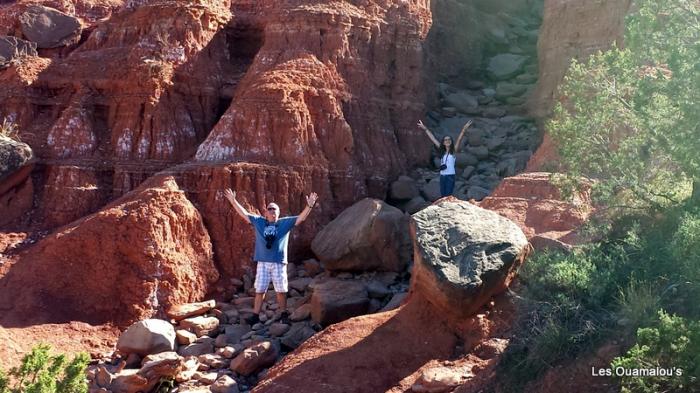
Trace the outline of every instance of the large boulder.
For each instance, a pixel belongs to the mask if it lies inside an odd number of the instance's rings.
[[[33,153],[29,145],[15,140],[6,136],[0,135],[0,184],[7,178],[27,164],[29,164],[33,157]]]
[[[367,198],[358,202],[344,211],[336,218],[320,231],[311,243],[311,248],[326,269],[333,271],[358,271],[369,270],[392,271],[402,271],[410,258],[410,241],[407,234],[408,217],[398,209],[379,200]]]
[[[35,42],[38,48],[54,48],[68,45],[79,42],[82,31],[82,26],[79,19],[52,8],[38,5],[30,5],[27,9],[19,18],[23,35],[30,41]]]
[[[408,176],[400,176],[397,180],[392,183],[390,187],[390,197],[394,199],[401,200],[409,200],[419,195],[419,191],[416,185],[416,181]]]
[[[290,329],[286,333],[280,340],[281,344],[288,348],[292,349],[296,349],[298,347],[309,338],[314,335],[316,331],[310,327],[308,323],[304,322],[299,322],[293,324]]]
[[[420,293],[442,312],[460,318],[465,318],[471,315],[493,296],[506,288],[526,254],[528,243],[525,236],[515,223],[492,212],[463,201],[450,198],[427,208],[412,216],[410,231],[414,244],[414,262],[411,291]]]
[[[505,54],[500,54],[490,59],[489,64],[487,69],[491,77],[496,80],[505,80],[513,77],[519,74],[529,57],[521,55],[507,53]]]
[[[330,279],[314,286],[313,293],[311,299],[311,315],[313,321],[325,326],[342,321],[351,317],[361,315],[367,313],[369,304],[369,298],[367,289],[363,283],[355,280],[348,280]]]
[[[135,353],[142,356],[168,351],[174,351],[176,334],[173,326],[167,321],[156,319],[147,319],[133,324],[122,333],[117,342],[117,349],[121,352],[125,354]]]
[[[22,56],[37,56],[36,44],[32,42],[23,40],[16,37],[8,36],[0,36],[0,69],[9,66],[12,60]]]

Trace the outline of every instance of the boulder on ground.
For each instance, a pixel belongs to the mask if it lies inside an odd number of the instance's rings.
[[[227,375],[223,375],[217,379],[210,387],[211,393],[238,393],[239,389],[237,383],[234,379]]]
[[[454,369],[448,367],[439,366],[432,367],[422,371],[421,374],[411,388],[411,392],[422,393],[443,393],[452,391],[467,379],[474,376],[469,370],[465,370],[460,368]]]
[[[308,323],[302,322],[292,324],[290,329],[280,340],[281,344],[290,349],[295,349],[312,336],[317,332],[309,326]]]
[[[212,309],[216,306],[216,300],[209,300],[204,302],[190,303],[175,305],[172,306],[167,310],[166,315],[170,318],[179,321],[186,318],[194,316],[199,316],[207,312]]]
[[[414,265],[412,273],[412,291],[420,293],[440,310],[448,315],[465,318],[473,314],[494,295],[504,290],[510,282],[517,268],[522,262],[526,254],[528,243],[525,236],[515,223],[495,213],[456,199],[448,199],[429,207],[412,216],[410,230],[414,245]]]
[[[262,369],[263,368],[271,366],[276,361],[278,354],[278,349],[269,341],[264,341],[244,350],[235,358],[231,362],[230,369],[242,375],[247,376],[252,374]]]
[[[79,42],[82,31],[82,26],[79,19],[68,15],[55,9],[38,5],[30,5],[26,10],[19,18],[23,35],[30,41],[35,42],[38,48],[54,48],[68,45]]]
[[[440,198],[441,197],[440,190],[439,175],[438,177],[436,171],[436,177],[432,179],[426,184],[421,188],[421,194],[427,201],[432,202]]]
[[[330,279],[315,286],[313,292],[311,299],[311,315],[313,321],[325,326],[342,321],[351,317],[361,315],[367,313],[369,302],[369,297],[365,285],[361,282],[353,280]]]
[[[476,98],[464,92],[459,92],[448,95],[444,100],[450,105],[448,106],[454,107],[458,110],[463,113],[470,113],[477,109],[478,105],[478,102]]]
[[[339,216],[324,227],[312,241],[311,248],[326,269],[333,271],[358,271],[369,270],[392,271],[402,271],[410,258],[410,241],[407,235],[407,225],[408,217],[400,210],[376,199],[366,198],[356,203],[342,212]]]
[[[524,65],[529,57],[515,54],[505,53],[507,54],[500,54],[490,59],[487,69],[491,77],[496,80],[505,80],[513,77],[519,74],[522,70]]]
[[[180,326],[184,329],[186,329],[194,333],[199,337],[208,335],[214,332],[218,329],[220,322],[218,318],[214,317],[196,316],[198,317],[187,318],[180,321]]]
[[[511,97],[516,97],[521,95],[527,91],[529,85],[524,85],[505,82],[501,82],[497,84],[496,93],[496,98],[500,100],[504,100]]]
[[[415,197],[419,195],[419,191],[415,183],[415,180],[407,176],[400,176],[399,179],[391,183],[390,192],[390,196],[392,199],[403,200],[408,200]]]
[[[476,185],[469,187],[469,188],[466,195],[467,199],[473,199],[479,201],[483,199],[489,195],[489,190],[483,187],[477,186]]]
[[[176,336],[174,328],[169,322],[157,319],[147,319],[133,324],[122,333],[117,342],[117,349],[121,352],[125,354],[135,353],[142,356],[168,351],[173,351],[175,348],[175,340]]]
[[[0,36],[0,69],[1,69],[10,65],[12,61],[21,56],[37,56],[36,44],[32,42],[23,40],[19,38],[10,36]]]
[[[2,135],[0,135],[0,182],[1,182],[26,165],[29,164],[33,157],[33,153],[29,145],[23,143]]]
[[[420,196],[416,196],[418,197],[413,198],[408,202],[404,205],[404,209],[408,214],[413,214],[430,205],[430,203]]]
[[[178,349],[178,353],[182,356],[198,356],[203,355],[210,354],[214,352],[214,340],[206,340],[204,341],[196,342],[190,345],[182,346]]]

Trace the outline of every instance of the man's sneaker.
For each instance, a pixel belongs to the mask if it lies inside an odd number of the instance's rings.
[[[244,319],[244,320],[247,324],[252,326],[260,321],[259,316],[258,314],[252,314]]]

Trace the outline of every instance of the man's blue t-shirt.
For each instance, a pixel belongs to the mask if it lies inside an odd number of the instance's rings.
[[[256,240],[255,244],[254,261],[273,262],[283,264],[287,264],[287,250],[289,234],[296,222],[297,216],[292,216],[279,218],[276,223],[269,223],[264,217],[253,215],[248,215],[249,220],[255,229],[255,236]],[[265,238],[267,234],[272,239],[268,242]],[[270,248],[266,247],[270,244]]]

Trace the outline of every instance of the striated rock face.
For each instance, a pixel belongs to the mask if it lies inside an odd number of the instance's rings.
[[[423,114],[423,80],[406,76],[422,73],[423,45],[430,23],[430,12],[425,3],[394,1],[340,2],[309,4],[302,2],[198,0],[193,2],[165,1],[129,1],[122,9],[118,2],[100,4],[104,20],[94,19],[85,2],[76,2],[71,10],[46,3],[78,18],[88,27],[79,46],[48,58],[33,57],[0,73],[0,114],[15,121],[43,164],[36,176],[37,207],[31,221],[43,229],[52,229],[93,213],[161,170],[180,176],[181,186],[201,211],[212,238],[219,266],[226,274],[239,275],[250,263],[252,236],[217,194],[227,186],[236,189],[245,205],[255,211],[271,200],[279,202],[284,214],[297,214],[303,207],[303,194],[316,190],[322,199],[302,231],[292,234],[292,256],[310,244],[313,231],[348,206],[366,196],[384,197],[389,181],[414,163],[427,161],[429,152],[413,120]],[[0,9],[0,18],[17,27],[26,4]]]
[[[413,215],[411,223],[411,234],[414,244],[414,266],[412,274],[411,291],[419,293],[443,313],[462,319],[472,315],[493,296],[505,289],[513,277],[515,270],[523,261],[527,251],[527,240],[522,232],[513,222],[487,210],[475,206],[470,203],[447,198]]]
[[[199,162],[248,161],[293,168],[314,167],[330,173],[322,182],[329,185],[339,206],[344,207],[363,196],[383,196],[386,190],[385,182],[412,164],[427,159],[427,150],[422,148],[422,136],[415,128],[413,119],[419,116],[424,106],[420,80],[402,77],[421,69],[422,59],[421,41],[427,32],[429,13],[425,6],[396,1],[384,2],[368,1],[359,6],[343,2],[323,4],[274,6],[266,2],[256,6],[251,22],[260,25],[262,46],[234,94],[232,104],[197,151],[196,158]],[[234,12],[245,9],[242,4],[233,4]]]
[[[536,249],[549,247],[568,249],[569,245],[578,243],[576,232],[587,220],[593,210],[588,190],[578,195],[571,201],[564,200],[559,191],[550,181],[551,173],[538,172],[534,173],[526,173],[505,179],[492,194],[479,203],[480,207],[496,212],[514,221],[519,226]]]
[[[614,43],[621,44],[624,30],[624,18],[630,8],[631,0],[576,1],[564,0],[545,0],[543,19],[538,42],[539,78],[535,92],[531,96],[529,104],[531,113],[542,118],[549,114],[557,98],[556,91],[566,72],[572,59],[584,59],[589,55],[608,48]]]
[[[23,253],[18,261],[0,282],[0,307],[7,317],[21,315],[58,321],[76,319],[95,323],[113,321],[121,325],[152,316],[170,305],[194,301],[204,296],[219,276],[213,264],[211,242],[200,215],[171,176],[159,176],[152,179],[141,188],[113,203],[104,210],[62,228]]]

